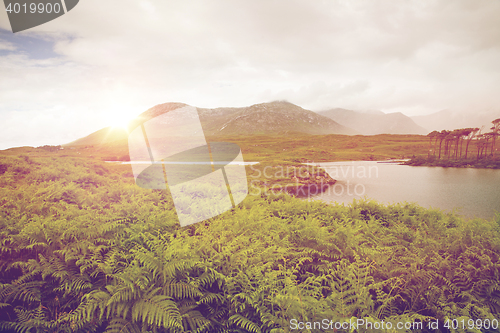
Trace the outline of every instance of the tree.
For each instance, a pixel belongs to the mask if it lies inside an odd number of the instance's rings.
[[[451,137],[450,138],[451,143],[455,142],[455,152],[454,150],[455,159],[459,158],[458,157],[458,151],[459,143],[462,137],[462,135],[463,129],[454,129],[450,134]]]
[[[466,148],[465,153],[465,158],[467,161],[467,157],[469,145],[470,143],[476,136],[480,131],[480,129],[478,128],[469,128],[470,132],[468,133],[467,140]]]
[[[492,132],[482,134],[478,136],[479,141],[477,147],[478,152],[477,155],[477,160],[478,160],[483,157],[483,153],[485,158],[486,157],[488,152],[488,148],[489,140],[493,138],[493,136]]]
[[[452,146],[452,145],[455,140],[455,130],[453,131],[447,131],[447,134],[444,139],[445,141],[445,151],[444,153],[448,159],[450,157],[450,153]]]
[[[439,132],[435,130],[431,132],[427,135],[429,138],[429,144],[428,157],[430,157],[430,152],[433,151],[433,155],[435,155],[435,149],[433,150],[431,149],[432,145],[432,141],[435,137],[435,141],[437,141],[437,137],[439,134]]]
[[[472,131],[474,129],[470,128],[464,128],[463,130],[462,128],[461,136],[460,153],[460,159],[462,156],[463,144],[464,140],[466,140]]]
[[[492,151],[491,155],[493,156],[496,145],[496,137],[500,135],[500,118],[499,118],[492,121],[493,125],[492,130],[493,136]]]
[[[438,138],[439,140],[439,154],[438,159],[442,158],[441,157],[441,153],[442,145],[443,140],[447,137],[450,132],[446,130],[442,130],[439,134]]]

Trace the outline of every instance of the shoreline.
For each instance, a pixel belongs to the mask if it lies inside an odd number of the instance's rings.
[[[419,156],[413,158],[408,161],[404,162],[403,165],[414,166],[440,167],[447,168],[463,168],[486,169],[500,169],[500,158],[485,158],[477,160],[478,159],[458,160],[448,160],[431,158],[427,158]]]

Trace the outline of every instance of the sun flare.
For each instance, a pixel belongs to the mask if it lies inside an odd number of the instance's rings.
[[[130,120],[126,119],[116,119],[111,123],[111,127],[114,129],[123,129],[127,131],[128,131],[128,127]]]
[[[124,107],[115,107],[108,112],[104,117],[108,127],[109,125],[114,129],[122,129],[128,132],[130,122],[136,117],[137,113],[135,110],[129,110]]]

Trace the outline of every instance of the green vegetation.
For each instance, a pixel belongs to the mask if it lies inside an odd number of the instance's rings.
[[[354,136],[340,135],[308,135],[299,134],[295,135],[269,136],[262,135],[246,136],[207,136],[207,142],[232,142],[238,144],[242,151],[245,161],[269,162],[278,161],[285,161],[298,163],[311,162],[400,159],[409,158],[413,155],[423,155],[428,153],[428,138],[420,135],[384,135],[364,136],[358,135]],[[105,161],[128,161],[128,143],[126,139],[109,142],[104,140],[98,145],[95,138],[87,144],[81,139],[79,145],[66,145],[53,154],[41,147],[37,148],[28,147],[16,148],[0,151],[0,155],[13,155],[26,154],[32,156],[49,157],[56,156],[63,157],[67,156],[84,157]],[[108,133],[103,138],[114,138],[113,133]]]
[[[406,158],[414,154],[424,154],[427,150],[427,137],[416,135],[382,135],[366,136],[289,134],[280,136],[207,136],[207,142],[232,142],[238,144],[243,154],[245,161],[255,161],[260,163],[251,167],[247,167],[247,173],[251,179],[250,187],[257,186],[263,190],[272,189],[279,192],[285,191],[289,193],[307,196],[309,192],[316,193],[320,192],[329,184],[335,182],[321,169],[301,163],[358,160],[381,160]],[[78,145],[31,147],[14,148],[0,152],[0,156],[15,156],[22,154],[34,157],[64,158],[69,157],[86,158],[99,161],[128,161],[128,142],[123,138],[124,134],[121,130],[109,128],[94,133],[87,137],[77,140]],[[133,177],[129,170],[128,177]],[[265,177],[264,170],[268,170]]]
[[[301,196],[308,196],[310,192],[315,193],[321,192],[331,184],[335,184],[335,180],[331,178],[325,170],[313,165],[307,165],[298,163],[282,161],[268,161],[246,167],[247,177],[249,181],[250,191],[251,194],[259,194],[264,191],[283,192]]]
[[[50,152],[34,149],[29,155],[2,156],[0,162],[0,330],[10,332],[290,332],[290,320],[307,321],[365,319],[372,321],[413,321],[425,323],[439,318],[441,326],[446,319],[498,319],[500,311],[500,215],[495,221],[471,220],[405,203],[387,206],[365,201],[346,206],[301,200],[282,194],[263,192],[257,196],[250,195],[236,208],[212,219],[181,229],[168,191],[142,189],[135,185],[128,165],[108,164],[93,159],[77,157],[77,149],[63,158],[63,150]]]
[[[207,137],[207,141],[224,141],[233,142],[241,146],[245,161],[274,161],[279,160],[299,163],[310,162],[324,162],[343,161],[399,159],[408,158],[415,154],[425,154],[427,150],[427,137],[418,135],[376,135],[372,136],[322,135],[298,135],[296,136],[257,136],[249,137],[241,136],[219,137]]]
[[[310,135],[299,134],[282,136],[207,136],[207,142],[232,142],[238,144],[243,154],[245,161],[261,162],[251,167],[247,167],[247,173],[253,182],[249,185],[265,189],[273,189],[281,192],[286,185],[285,192],[307,196],[310,189],[314,194],[335,181],[321,169],[301,163],[360,160],[380,160],[408,158],[414,154],[425,154],[427,150],[427,140],[425,136],[413,135],[385,135],[363,136],[331,135]],[[0,152],[1,155],[14,156],[21,154],[37,157],[70,157],[87,158],[100,161],[129,161],[127,140],[119,139],[124,134],[115,129],[104,129],[78,141],[79,145],[54,146],[14,148]],[[107,143],[104,138],[113,141]]]

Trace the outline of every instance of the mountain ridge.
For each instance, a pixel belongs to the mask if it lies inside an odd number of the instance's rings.
[[[245,107],[197,108],[201,124],[206,137],[221,135],[318,135],[333,134],[354,135],[359,133],[338,123],[331,119],[286,101],[276,101],[257,104]],[[67,144],[64,146],[101,144],[121,141],[127,139],[127,131],[111,127],[106,127]],[[156,105],[143,112],[129,123],[128,132],[145,122],[164,113],[190,105],[174,102],[169,102]]]
[[[255,104],[248,107],[236,108],[225,108],[209,109],[199,108],[200,119],[206,135],[234,135],[241,134],[245,135],[260,134],[268,135],[293,133],[294,132],[314,135],[329,134],[343,134],[348,135],[357,134],[357,132],[330,119],[291,103],[284,101],[274,101],[274,102]]]
[[[353,129],[364,135],[393,134],[416,134],[425,135],[430,131],[418,125],[409,117],[400,112],[386,114],[380,111],[363,112],[339,108],[334,108],[318,112],[318,114],[326,116],[345,126]]]
[[[500,110],[479,110],[473,114],[446,109],[427,115],[411,117],[416,123],[427,128],[431,131],[435,130],[439,131],[444,130],[452,130],[460,128],[476,127],[480,128],[484,126],[486,131],[491,127],[491,121],[500,117]]]

